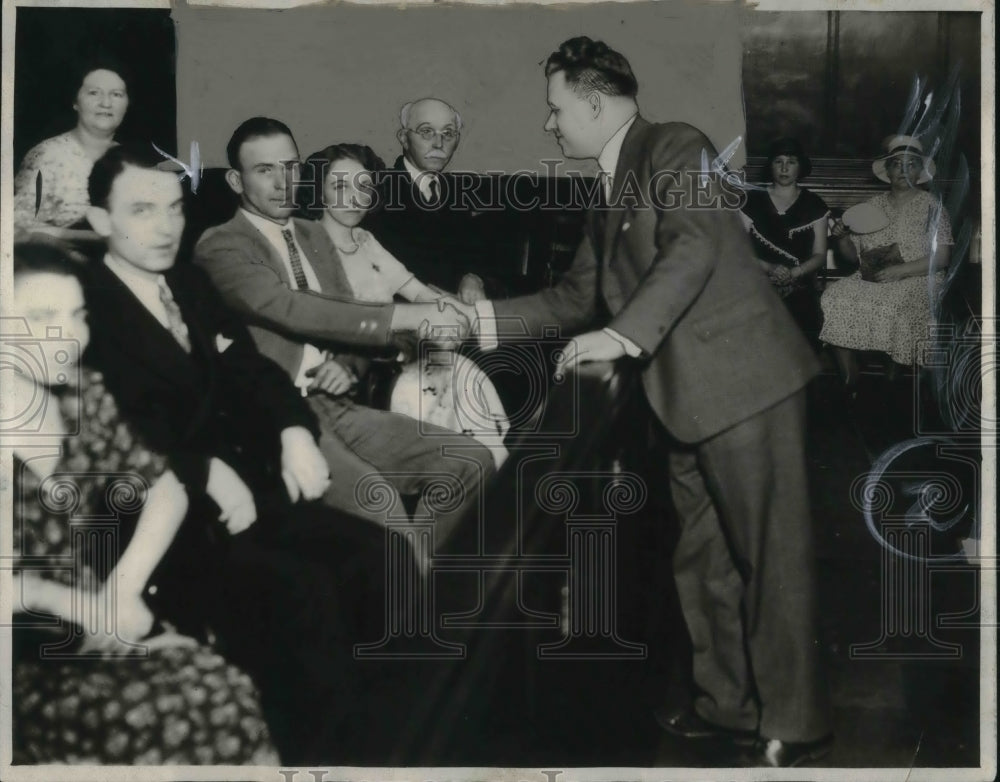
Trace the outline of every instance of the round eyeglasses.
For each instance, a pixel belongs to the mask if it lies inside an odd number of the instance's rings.
[[[422,127],[418,129],[407,129],[411,132],[419,136],[425,141],[432,141],[436,136],[440,136],[443,141],[447,142],[451,142],[457,139],[460,134],[456,131],[449,128],[442,131],[438,131],[428,127]]]

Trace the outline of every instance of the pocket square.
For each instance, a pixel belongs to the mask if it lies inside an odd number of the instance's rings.
[[[223,353],[233,344],[234,340],[230,339],[219,333],[216,337],[216,346],[219,353]]]

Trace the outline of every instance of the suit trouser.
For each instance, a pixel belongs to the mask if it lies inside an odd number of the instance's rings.
[[[681,528],[673,563],[679,597],[693,645],[693,676],[700,693],[695,700],[695,710],[708,721],[735,729],[759,729],[762,736],[795,742],[814,740],[830,732],[830,705],[821,644],[818,635],[814,555],[805,464],[805,389],[696,446],[672,450],[669,460],[671,489]]]
[[[398,495],[419,496],[414,519],[435,519],[435,539],[439,543],[452,537],[467,507],[477,501],[482,486],[495,472],[493,456],[488,449],[471,437],[416,420],[407,416],[379,410],[323,395],[309,396],[310,406],[317,416],[321,431],[319,445],[330,466],[331,485],[323,499],[326,504],[381,524],[392,518],[403,520],[406,516]],[[459,492],[449,497],[449,490]]]

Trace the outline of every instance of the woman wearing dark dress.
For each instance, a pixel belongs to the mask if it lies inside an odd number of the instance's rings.
[[[765,166],[770,183],[764,190],[749,190],[742,215],[751,237],[758,262],[804,333],[815,343],[821,326],[821,318],[815,277],[826,261],[828,208],[823,200],[798,183],[811,172],[811,162],[799,143],[795,139],[783,138],[772,143]]]
[[[188,510],[186,492],[160,456],[145,448],[122,421],[98,374],[78,366],[79,355],[89,339],[82,289],[72,262],[54,244],[15,245],[13,315],[24,320],[34,335],[50,335],[22,353],[23,363],[5,374],[4,420],[32,437],[8,436],[14,455],[14,574],[13,763],[133,764],[277,764],[252,679],[206,645],[158,625],[144,598],[145,585],[173,540]],[[119,546],[128,518],[135,522],[128,545]],[[50,338],[53,326],[61,331],[58,339]]]

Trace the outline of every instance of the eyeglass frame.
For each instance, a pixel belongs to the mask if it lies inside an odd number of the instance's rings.
[[[429,127],[420,129],[406,128],[407,131],[417,135],[426,142],[430,142],[436,137],[440,137],[443,142],[448,142],[457,141],[460,136],[460,131],[449,128],[439,131]]]

